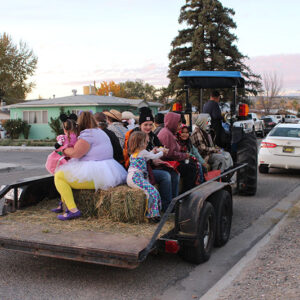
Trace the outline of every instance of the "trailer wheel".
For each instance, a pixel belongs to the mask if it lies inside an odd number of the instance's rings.
[[[216,232],[215,241],[214,245],[220,247],[226,244],[229,239],[231,229],[232,217],[232,199],[231,195],[228,191],[224,190],[219,190],[210,200],[214,208],[216,216]]]
[[[211,203],[205,201],[202,208],[198,221],[198,229],[197,238],[193,244],[194,245],[188,245],[183,244],[178,254],[185,260],[192,263],[199,264],[208,260],[209,260],[214,243],[215,237],[216,218],[214,209]]]
[[[252,134],[246,134],[241,140],[238,144],[237,149],[237,163],[246,163],[249,165],[237,171],[237,183],[238,191],[240,195],[247,195],[251,196],[256,194],[257,186],[257,144],[256,137]]]

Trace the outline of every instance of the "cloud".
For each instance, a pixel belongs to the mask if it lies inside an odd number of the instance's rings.
[[[263,76],[264,73],[276,72],[278,76],[282,77],[283,83],[283,89],[288,90],[299,90],[300,86],[300,54],[281,54],[283,55],[277,54],[279,55],[262,56],[258,56],[250,58],[247,63],[250,67],[254,73],[257,73]]]
[[[98,69],[90,72],[84,77],[89,79],[79,81],[75,80],[64,82],[64,85],[72,86],[77,85],[85,85],[93,83],[95,79],[97,84],[103,81],[114,81],[118,83],[123,82],[129,80],[133,81],[137,79],[140,79],[146,82],[155,86],[164,86],[168,85],[169,81],[167,74],[168,68],[166,65],[162,65],[154,63],[150,63],[143,66],[139,68],[122,68]]]

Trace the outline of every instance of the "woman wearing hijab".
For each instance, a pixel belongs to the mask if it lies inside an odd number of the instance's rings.
[[[164,160],[176,162],[175,166],[180,175],[183,179],[183,188],[182,193],[192,188],[196,185],[197,169],[196,165],[191,162],[190,157],[191,156],[189,152],[181,152],[180,146],[177,141],[176,134],[180,130],[181,124],[181,115],[173,112],[169,112],[165,117],[165,126],[161,130],[158,135],[158,137],[164,146],[170,150],[163,158]]]
[[[222,172],[227,169],[231,167],[233,163],[230,153],[224,151],[215,145],[209,133],[210,125],[210,118],[209,114],[200,114],[197,118],[195,123],[196,127],[194,131],[191,136],[191,140],[193,144],[198,150],[199,154],[204,158],[205,162],[209,164],[212,170],[217,170],[218,168]]]
[[[204,173],[206,173],[206,169],[207,165],[204,160],[201,156],[198,151],[193,145],[190,138],[190,133],[188,128],[186,125],[182,125],[182,126],[178,133],[177,134],[177,140],[180,147],[180,151],[184,153],[189,153],[190,155],[190,160],[189,158],[190,163],[194,164],[196,168],[197,172],[196,185],[202,183],[204,180]]]

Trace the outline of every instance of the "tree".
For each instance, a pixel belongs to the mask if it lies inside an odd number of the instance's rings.
[[[114,96],[118,97],[122,97],[124,91],[121,89],[120,84],[116,84],[114,81],[106,82],[108,81],[104,81],[100,83],[100,87],[98,88],[96,88],[96,94],[100,96],[108,96],[110,92],[113,93]]]
[[[120,83],[120,87],[122,91],[123,98],[139,99],[143,99],[151,101],[156,101],[158,100],[157,93],[157,89],[153,86],[141,80],[138,80],[134,81],[127,81],[123,83]]]
[[[282,77],[278,76],[276,72],[272,72],[268,73],[264,73],[263,78],[263,93],[261,97],[260,96],[261,104],[262,106],[265,111],[266,115],[270,113],[270,109],[274,107],[274,102],[275,98],[279,96],[282,89]]]
[[[37,62],[37,58],[24,42],[20,41],[18,45],[15,45],[9,35],[5,33],[0,34],[0,98],[5,99],[6,103],[9,104],[15,103],[25,99],[27,94],[31,91],[34,86],[33,82],[27,82],[28,78],[33,75],[36,69]]]
[[[222,6],[221,2],[217,0],[186,0],[186,4],[182,6],[179,18],[179,24],[186,24],[186,28],[182,29],[174,39],[171,44],[172,48],[169,57],[170,61],[168,75],[170,79],[170,91],[179,98],[184,97],[184,94],[178,95],[183,88],[183,81],[177,77],[180,70],[217,70],[240,71],[246,80],[246,92],[256,95],[260,88],[260,76],[252,73],[251,69],[243,63],[247,57],[240,53],[236,45],[237,37],[230,31],[236,29],[236,25],[232,18],[235,14],[234,10]],[[198,91],[191,91],[191,102],[195,102],[199,100],[199,95]]]

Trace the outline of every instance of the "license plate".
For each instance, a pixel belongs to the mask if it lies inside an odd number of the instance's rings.
[[[283,148],[283,152],[286,153],[294,153],[295,148],[293,147],[288,146],[284,146]]]

